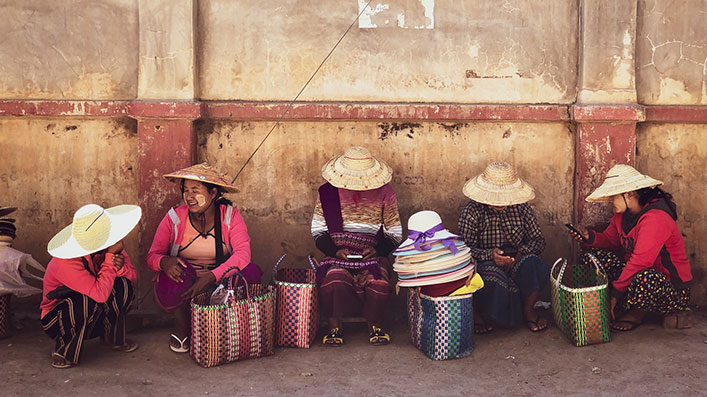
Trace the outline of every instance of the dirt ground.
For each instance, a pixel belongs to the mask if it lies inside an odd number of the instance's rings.
[[[707,313],[699,312],[693,315],[694,327],[686,330],[665,330],[657,323],[644,324],[633,332],[614,334],[611,343],[576,348],[552,324],[546,332],[534,334],[524,329],[495,331],[490,334],[476,336],[476,348],[472,355],[462,359],[437,362],[427,358],[409,342],[406,325],[399,323],[392,327],[392,345],[376,347],[368,345],[363,324],[345,324],[346,345],[338,348],[327,348],[318,344],[309,350],[278,348],[273,356],[206,369],[199,367],[189,356],[172,353],[167,346],[168,327],[142,328],[129,335],[142,345],[136,352],[128,354],[109,351],[99,345],[96,339],[87,342],[80,365],[67,370],[53,369],[50,365],[50,354],[53,342],[42,333],[38,320],[30,315],[15,315],[24,328],[8,339],[0,340],[0,396],[167,395],[175,396],[232,395],[341,395],[368,396],[381,395],[404,396],[415,395],[551,395],[707,395]],[[543,316],[552,316],[547,310]]]

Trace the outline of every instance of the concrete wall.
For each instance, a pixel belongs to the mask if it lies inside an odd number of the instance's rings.
[[[284,250],[297,255],[302,262],[309,253],[320,256],[311,239],[310,226],[317,188],[324,182],[321,176],[321,167],[331,157],[352,145],[364,145],[376,155],[390,164],[394,171],[392,184],[398,198],[401,216],[406,230],[408,216],[423,209],[431,209],[440,213],[447,228],[456,232],[459,213],[468,200],[461,192],[466,181],[482,172],[489,162],[498,159],[515,164],[519,172],[536,190],[537,197],[532,204],[549,245],[542,256],[549,261],[569,252],[569,242],[562,226],[572,215],[573,136],[564,123],[448,123],[298,122],[282,124],[273,134],[238,180],[239,193],[229,196],[243,213],[251,234],[254,259],[267,268],[271,267]],[[271,126],[271,122],[206,122],[199,125],[198,134],[200,142],[198,158],[234,175]]]
[[[643,172],[665,182],[663,188],[672,194],[678,208],[679,217],[678,222],[681,231],[685,236],[685,244],[688,257],[693,267],[694,284],[692,288],[693,302],[707,302],[707,266],[704,258],[707,257],[707,246],[704,242],[704,238],[707,234],[707,198],[705,191],[707,180],[704,169],[707,162],[707,126],[691,124],[645,124],[639,127],[637,145],[637,167]]]
[[[494,0],[447,0],[425,1],[390,0],[371,2],[371,8],[380,11],[353,28],[301,97],[305,100],[342,101],[423,101],[521,103],[571,103],[575,98],[577,49],[577,3],[570,1],[507,1],[503,6]],[[359,12],[357,0],[326,2],[287,0],[272,2],[208,0],[199,2],[201,60],[199,78],[202,99],[289,100],[293,98]],[[422,4],[427,4],[427,12],[433,9],[433,28],[416,28],[412,25],[427,26],[431,23]],[[399,15],[407,22],[400,26]]]

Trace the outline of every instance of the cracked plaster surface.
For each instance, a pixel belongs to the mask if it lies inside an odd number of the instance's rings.
[[[520,103],[572,103],[576,95],[577,7],[573,2],[506,1],[500,6],[496,0],[439,1],[434,2],[434,29],[360,29],[355,25],[301,96],[302,100],[420,101]],[[201,58],[199,73],[200,97],[207,99],[287,100],[294,97],[355,17],[358,9],[358,1],[319,2],[303,11],[296,0],[279,1],[275,6],[247,1],[205,0],[199,3],[200,34],[198,38]],[[423,7],[406,7],[408,0],[374,1],[370,7],[386,4],[392,9],[407,9],[406,20],[413,18],[412,11],[425,12]],[[267,15],[268,24],[262,23],[262,15]]]
[[[0,4],[1,23],[0,30],[0,97],[12,99],[127,99],[135,97],[137,85],[137,5],[135,1],[127,0],[84,1],[72,0],[53,2],[37,0],[7,0]]]
[[[638,82],[637,87],[639,101],[648,104],[688,105],[707,105],[707,23],[707,0],[658,1],[654,0],[639,1],[639,16],[642,22],[639,26],[637,45]]]

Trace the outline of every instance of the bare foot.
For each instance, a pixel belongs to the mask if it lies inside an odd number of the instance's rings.
[[[612,330],[624,332],[633,330],[642,324],[645,316],[647,312],[637,309],[631,309],[625,313],[611,325]]]

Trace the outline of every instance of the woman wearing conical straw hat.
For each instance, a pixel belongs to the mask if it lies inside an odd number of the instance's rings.
[[[376,345],[389,344],[390,336],[382,330],[385,307],[391,291],[389,278],[390,264],[388,256],[402,242],[402,226],[400,221],[395,193],[389,183],[392,178],[391,168],[362,147],[350,147],[344,154],[333,157],[322,167],[322,176],[328,182],[320,187],[311,226],[311,232],[317,247],[327,256],[321,262],[317,272],[320,289],[320,314],[328,319],[330,330],[323,340],[326,346],[339,346],[344,343],[340,322],[340,317],[364,315],[369,324],[369,343]]]
[[[549,281],[549,268],[539,256],[546,244],[533,211],[527,203],[535,197],[532,187],[518,177],[512,166],[504,162],[493,162],[487,166],[483,173],[464,184],[463,193],[472,200],[461,211],[459,222],[459,231],[477,263],[476,270],[484,281],[484,288],[476,292],[474,301],[475,333],[486,333],[493,330],[493,325],[516,326],[524,322],[533,333],[547,329],[547,320],[538,316],[533,307],[538,298],[539,292]]]
[[[154,282],[155,297],[158,304],[175,315],[175,327],[169,338],[169,348],[176,353],[186,353],[190,350],[189,337],[191,332],[190,299],[214,286],[217,280],[231,273],[228,269],[236,267],[250,284],[261,283],[262,270],[251,262],[250,238],[244,221],[238,210],[222,193],[238,191],[227,178],[206,163],[201,163],[164,175],[167,180],[179,184],[184,204],[169,210],[158,227],[147,257],[148,267],[157,273]]]
[[[648,312],[659,313],[665,316],[664,326],[671,328],[689,327],[689,313],[686,309],[690,298],[691,269],[685,250],[684,240],[677,225],[677,211],[671,195],[659,188],[662,182],[641,173],[629,165],[616,165],[609,170],[602,185],[585,199],[589,202],[611,202],[615,213],[606,229],[601,232],[589,230],[581,226],[576,226],[579,232],[569,231],[573,238],[591,248],[605,265],[611,286],[610,315],[613,320],[612,329],[618,331],[630,331],[639,326]],[[583,260],[589,265],[586,255]]]
[[[105,209],[93,203],[79,208],[74,215],[72,223],[54,236],[48,244],[48,251],[53,257],[47,266],[43,281],[43,298],[41,304],[41,321],[44,332],[56,341],[51,364],[56,368],[68,368],[78,364],[85,340],[100,336],[103,345],[113,350],[124,352],[132,352],[138,348],[138,344],[126,338],[125,321],[134,297],[134,285],[137,275],[123,246],[123,240],[136,225],[141,217],[141,208],[134,205],[122,205]]]

